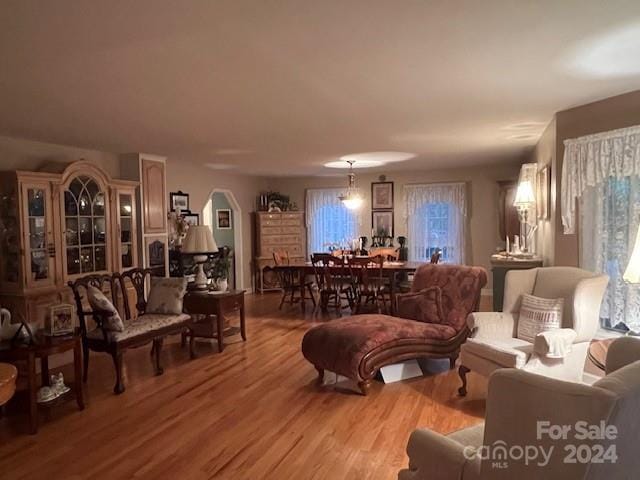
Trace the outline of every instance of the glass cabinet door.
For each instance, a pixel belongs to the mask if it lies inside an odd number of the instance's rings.
[[[136,250],[135,239],[134,197],[132,193],[118,193],[118,210],[119,242],[120,269],[127,269],[135,266],[135,252]]]
[[[35,286],[53,283],[54,279],[54,259],[55,255],[54,246],[51,230],[51,218],[50,188],[48,184],[40,185],[23,185],[23,199],[25,212],[24,223],[26,268],[25,272],[27,285]]]
[[[80,176],[73,179],[64,193],[63,202],[64,226],[64,243],[66,262],[65,266],[67,275],[84,274],[108,270],[107,261],[107,243],[106,196],[94,179],[87,176]]]

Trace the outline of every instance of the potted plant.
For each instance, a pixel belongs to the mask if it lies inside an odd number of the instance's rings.
[[[226,291],[228,288],[228,279],[231,266],[231,254],[219,256],[213,262],[211,273],[211,277],[216,290],[221,291]]]

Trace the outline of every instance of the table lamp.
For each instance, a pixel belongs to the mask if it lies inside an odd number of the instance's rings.
[[[632,284],[636,284],[640,283],[640,225],[638,231],[636,235],[635,244],[628,264],[623,276],[623,279],[627,282]]]
[[[535,198],[532,186],[530,180],[522,180],[519,184],[516,193],[514,204],[518,211],[520,217],[521,251],[527,253],[529,248],[528,235],[527,231],[529,210],[535,205]]]
[[[208,288],[207,283],[207,278],[204,272],[203,264],[207,261],[209,254],[218,252],[218,248],[209,226],[205,225],[191,225],[188,230],[182,248],[182,252],[193,254],[193,259],[197,266],[197,270],[194,283],[197,290],[205,290]]]

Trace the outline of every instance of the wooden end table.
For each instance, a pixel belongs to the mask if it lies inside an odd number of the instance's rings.
[[[204,315],[204,319],[193,323],[191,332],[183,332],[182,337],[182,344],[186,344],[187,335],[203,338],[217,338],[219,352],[224,351],[224,337],[240,333],[243,341],[246,341],[244,290],[233,290],[225,292],[191,291],[185,295],[183,306],[185,312],[191,315]],[[240,327],[229,327],[225,329],[225,315],[239,310],[240,316]]]
[[[606,359],[607,353],[610,346],[616,338],[610,338],[612,339],[598,340],[592,341],[589,347],[588,352],[588,357],[591,362],[598,368],[605,371]]]
[[[0,342],[0,361],[13,362],[26,360],[29,401],[30,433],[37,434],[38,424],[38,406],[47,407],[57,405],[62,401],[69,399],[73,392],[80,411],[84,409],[84,403],[82,387],[82,362],[81,337],[77,334],[53,337],[35,333],[34,342],[29,344],[12,343],[8,341]],[[36,371],[36,359],[40,359],[41,365],[41,385],[50,385],[48,361],[50,355],[58,354],[73,350],[74,362],[74,381],[69,392],[50,402],[38,404],[37,399],[38,383]]]

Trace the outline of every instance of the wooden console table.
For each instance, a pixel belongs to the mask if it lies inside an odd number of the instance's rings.
[[[224,292],[202,292],[192,291],[185,294],[183,307],[185,311],[191,315],[203,315],[205,319],[193,322],[192,333],[182,333],[182,340],[185,345],[188,334],[196,337],[217,339],[219,352],[224,351],[224,337],[240,333],[243,341],[246,341],[244,290],[235,290]],[[240,327],[225,327],[225,315],[239,310],[240,316]]]
[[[80,411],[84,409],[84,403],[82,387],[82,364],[81,337],[77,335],[71,335],[56,337],[47,336],[40,334],[36,334],[34,343],[28,344],[13,344],[8,341],[0,342],[0,360],[8,362],[26,361],[28,386],[29,404],[30,430],[32,434],[37,433],[38,425],[38,405],[36,400],[38,388],[36,369],[36,359],[40,359],[41,365],[41,385],[49,385],[50,381],[48,362],[48,356],[73,350],[74,362],[74,381],[69,392],[50,402],[40,404],[40,406],[54,406],[67,399],[73,392]]]

